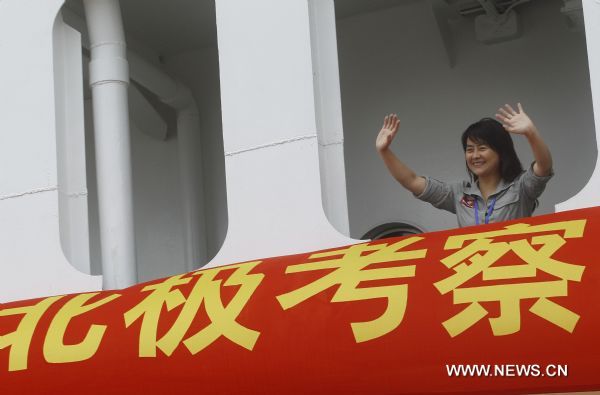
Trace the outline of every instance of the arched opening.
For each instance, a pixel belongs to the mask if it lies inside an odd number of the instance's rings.
[[[196,2],[152,0],[121,2],[120,6],[126,38],[130,80],[128,91],[130,128],[134,226],[138,282],[192,270],[205,264],[216,254],[224,240],[227,229],[227,211],[220,104],[219,79],[214,1]],[[61,11],[64,22],[82,35],[83,70],[84,76],[82,109],[85,121],[85,158],[87,198],[87,217],[89,224],[89,271],[93,274],[102,274],[99,228],[99,208],[91,92],[88,86],[88,66],[90,51],[83,4],[81,0],[68,0]],[[189,93],[190,106],[184,109],[178,96],[183,91]],[[163,93],[172,87],[175,94],[171,98]]]
[[[535,215],[554,212],[555,206],[573,196],[588,182],[593,171],[597,155],[585,33],[583,28],[581,3],[560,0],[517,2],[512,0],[478,1],[474,0],[410,1],[352,1],[336,0],[337,31],[342,99],[347,186],[351,237],[358,237],[376,225],[398,218],[430,231],[456,227],[455,215],[438,210],[416,199],[390,176],[374,148],[374,141],[385,114],[397,113],[401,119],[400,130],[392,145],[392,150],[417,173],[449,181],[466,179],[460,136],[468,125],[484,117],[493,116],[500,105],[521,102],[540,130],[553,155],[555,175],[546,188]],[[499,14],[511,9],[503,29],[495,29],[485,23],[493,20],[482,3],[494,5]],[[534,160],[529,145],[523,136],[512,136],[523,166],[527,166]]]

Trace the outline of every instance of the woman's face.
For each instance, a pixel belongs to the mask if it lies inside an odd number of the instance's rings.
[[[469,170],[479,178],[500,173],[500,162],[499,155],[484,142],[475,142],[468,137],[466,146],[465,155],[466,162]]]

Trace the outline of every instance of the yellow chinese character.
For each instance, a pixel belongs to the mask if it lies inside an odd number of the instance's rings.
[[[63,296],[54,296],[42,300],[36,304],[31,306],[18,307],[0,310],[0,317],[3,316],[23,315],[15,331],[0,336],[0,350],[10,346],[8,371],[15,371],[27,369],[28,357],[29,349],[33,334],[39,321],[42,316],[50,306]]]
[[[319,279],[305,286],[285,294],[276,296],[284,311],[304,301],[333,286],[340,285],[330,302],[342,302],[383,298],[387,299],[387,308],[381,316],[371,321],[350,323],[356,342],[363,342],[380,337],[392,331],[399,326],[403,318],[407,301],[407,284],[358,288],[359,283],[365,281],[411,277],[415,276],[415,265],[373,268],[368,269],[369,265],[386,262],[410,260],[425,257],[426,253],[425,249],[403,251],[402,249],[423,239],[419,237],[411,237],[392,244],[360,244],[337,250],[313,254],[308,259],[322,259],[322,260],[295,265],[287,267],[286,273],[294,273],[318,270],[335,269]]]
[[[568,281],[580,282],[585,266],[563,262],[553,258],[553,254],[566,243],[565,239],[582,237],[586,220],[574,220],[533,226],[523,223],[506,226],[504,229],[474,234],[459,235],[449,237],[445,245],[445,249],[460,249],[456,252],[440,261],[455,271],[453,275],[434,284],[442,295],[452,291],[454,304],[469,304],[465,309],[442,324],[452,337],[458,335],[489,314],[479,303],[495,301],[499,302],[500,316],[489,319],[493,334],[497,336],[512,334],[520,330],[520,302],[524,299],[536,299],[529,311],[569,332],[573,332],[580,316],[547,298],[568,296]],[[538,270],[554,276],[556,280],[538,282],[510,283],[470,287],[460,287],[467,282],[480,274],[483,281],[535,278]],[[491,266],[511,250],[524,264],[501,265]],[[517,240],[497,242],[496,238],[515,235],[524,237]],[[526,235],[539,234],[532,236],[530,241]],[[466,241],[471,242],[464,247]]]
[[[77,295],[70,300],[56,313],[48,329],[44,343],[43,350],[45,360],[50,363],[62,363],[82,361],[90,358],[95,354],[98,349],[103,336],[106,329],[106,325],[91,325],[83,341],[77,344],[65,345],[63,341],[64,335],[71,320],[75,317],[90,311],[112,301],[120,296],[119,294],[110,295],[92,303],[84,304],[99,293],[97,292]]]
[[[142,291],[152,291],[142,302],[124,314],[125,322],[127,327],[143,316],[139,341],[139,357],[155,357],[157,347],[169,357],[182,341],[192,354],[196,354],[222,336],[247,349],[252,350],[260,334],[239,324],[236,319],[264,277],[264,274],[247,274],[261,262],[255,261],[224,267],[197,271],[190,274],[198,279],[186,299],[176,286],[188,284],[193,278],[183,275],[173,276],[160,283],[147,286]],[[162,337],[158,338],[158,325],[164,304],[169,311],[181,305],[181,310],[172,326]],[[220,271],[235,270],[223,284],[225,286],[240,286],[235,295],[225,307],[221,299],[221,280],[214,279]],[[211,323],[195,334],[183,340],[203,301],[205,311]]]

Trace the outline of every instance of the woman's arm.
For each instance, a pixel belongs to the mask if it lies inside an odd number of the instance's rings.
[[[552,168],[552,159],[550,151],[548,147],[542,138],[538,130],[531,120],[523,110],[522,104],[518,103],[518,111],[515,111],[510,105],[506,104],[504,108],[501,107],[496,117],[503,125],[506,130],[511,133],[520,134],[524,135],[527,139],[531,147],[535,161],[533,168],[534,173],[538,176],[546,176],[550,175]]]
[[[390,114],[384,118],[384,122],[382,128],[377,137],[376,142],[376,148],[389,171],[396,180],[404,187],[416,195],[420,195],[425,190],[426,182],[424,178],[416,175],[413,170],[400,161],[389,148],[389,147],[399,128],[400,121],[396,114]]]

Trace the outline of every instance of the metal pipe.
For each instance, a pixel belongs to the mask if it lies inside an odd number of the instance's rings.
[[[130,67],[131,79],[135,81],[156,95],[162,101],[169,101],[181,95],[181,90],[187,90],[181,86],[172,78],[164,72],[132,51],[128,49],[127,56]]]
[[[201,168],[200,153],[198,149],[200,145],[198,141],[199,137],[200,125],[199,115],[194,102],[186,109],[177,112],[177,131],[182,202],[186,267],[188,271],[194,270],[207,263],[204,211],[198,208],[204,206],[201,178],[198,172]]]
[[[183,85],[158,67],[144,59],[134,52],[125,48],[123,38],[122,40],[126,55],[130,78],[144,87],[157,96],[157,98],[177,111],[177,124],[179,159],[182,189],[183,230],[184,229],[186,269],[192,270],[197,268],[206,261],[206,245],[204,211],[197,208],[203,206],[203,186],[197,172],[201,167],[200,152],[194,149],[200,145],[197,141],[200,130],[200,124],[197,104],[189,88]],[[79,21],[74,13],[70,13],[68,17],[83,26],[83,21]]]
[[[92,89],[96,162],[99,208],[100,236],[102,256],[103,289],[125,288],[137,282],[135,250],[129,121],[127,92],[129,80],[125,38],[118,0],[83,0],[89,35],[91,52],[90,71],[90,85]]]
[[[203,206],[203,188],[198,171],[201,167],[200,153],[197,149],[200,145],[198,141],[200,129],[200,121],[196,103],[190,90],[158,68],[129,50],[128,57],[130,64],[131,78],[154,94],[163,102],[176,110],[177,114],[177,129],[182,202],[184,239],[185,243],[185,262],[187,270],[192,270],[196,269],[206,262],[206,245],[204,211],[197,208]]]
[[[495,3],[491,0],[478,0],[481,6],[485,11],[488,16],[494,18],[498,18],[500,15],[496,7]]]

